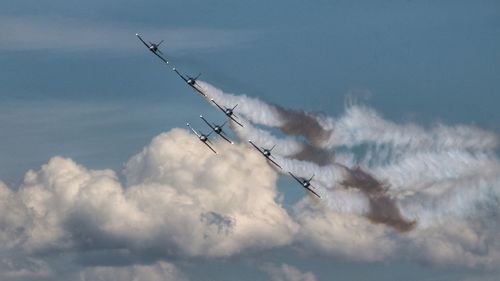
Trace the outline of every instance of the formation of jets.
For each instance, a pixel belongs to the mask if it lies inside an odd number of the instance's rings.
[[[210,130],[209,134],[205,134],[200,131],[196,131],[188,122],[187,125],[192,132],[196,135],[198,139],[210,149],[213,153],[217,154],[216,150],[212,147],[213,145],[209,139],[209,136],[214,132],[223,139],[229,143],[234,144],[223,130],[224,125],[226,125],[228,121],[226,121],[220,125],[207,121],[201,114],[200,118],[209,126]],[[191,77],[187,75],[182,74],[174,67],[172,70],[188,85],[204,98],[209,98],[197,82],[197,80],[201,74],[199,74],[195,77]],[[238,103],[232,107],[227,107],[219,105],[213,98],[209,100],[232,121],[239,126],[244,127],[242,123],[237,120],[238,118],[234,111],[238,105]],[[164,41],[163,39],[158,43],[148,42],[144,41],[140,35],[136,34],[139,40],[155,55],[167,64],[169,64],[168,60],[164,56],[159,47]],[[272,155],[272,151],[275,147],[268,148],[260,147],[250,140],[249,141],[250,144],[265,157],[265,159],[281,170],[283,168],[274,160],[274,156]],[[301,186],[319,198],[322,198],[314,191],[315,187],[310,184],[314,176],[314,175],[307,179],[296,176],[290,172],[288,172],[290,176],[294,178]]]

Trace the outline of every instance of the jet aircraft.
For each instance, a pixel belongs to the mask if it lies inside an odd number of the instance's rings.
[[[160,49],[159,51],[159,47],[163,42],[165,40],[161,40],[159,43],[155,43],[149,42],[149,44],[144,41],[139,34],[136,34],[136,35],[143,44],[154,54],[167,64],[169,63],[166,59],[162,57],[163,54]]]
[[[188,122],[187,125],[195,134],[199,139],[202,142],[216,154],[218,153],[207,143],[210,143],[210,140],[208,138],[213,131],[212,131],[206,135],[202,133],[199,133],[192,128]]]
[[[214,123],[212,124],[207,121],[201,114],[200,117],[214,132],[215,132],[221,137],[228,142],[232,144],[234,144],[225,134],[223,130],[223,126],[227,123],[227,121],[225,122],[221,125],[217,125]]]
[[[314,175],[308,180],[307,180],[303,178],[297,177],[290,172],[289,173],[290,175],[306,189],[308,190],[319,198],[322,198],[310,187],[314,188],[310,183],[314,176]]]
[[[186,75],[187,76],[180,74],[176,68],[173,68],[173,71],[177,73],[184,81],[196,91],[203,96],[206,97],[206,94],[201,91],[197,86],[196,80],[198,79],[201,74],[199,74],[195,77],[194,78]]]
[[[237,104],[232,108],[222,107],[218,104],[216,103],[214,99],[211,99],[212,102],[223,112],[233,121],[240,126],[243,127],[243,125],[234,118],[238,118],[237,117],[234,113],[234,109],[239,105]]]
[[[271,155],[271,151],[274,149],[275,145],[270,149],[264,148],[260,148],[254,144],[250,139],[249,142],[249,143],[259,151],[263,156],[267,158],[267,160],[271,162],[275,165],[281,169],[283,168],[277,163],[273,160],[272,161],[271,157],[275,158]]]

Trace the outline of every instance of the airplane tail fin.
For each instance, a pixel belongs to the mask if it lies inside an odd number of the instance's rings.
[[[309,182],[314,178],[315,174],[314,173],[308,181]]]

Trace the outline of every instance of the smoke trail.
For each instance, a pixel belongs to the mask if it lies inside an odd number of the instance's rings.
[[[368,195],[370,209],[366,216],[367,218],[376,223],[381,223],[392,227],[402,232],[406,232],[411,230],[415,227],[417,222],[415,220],[409,221],[401,215],[401,213],[394,199],[390,198],[387,194],[389,186],[382,183],[369,174],[358,167],[350,169],[346,180],[341,183],[343,186],[356,188]]]
[[[382,145],[387,144],[394,148],[400,148],[406,150],[427,150],[460,149],[488,150],[496,148],[498,144],[498,138],[496,134],[475,127],[460,125],[451,127],[439,124],[427,130],[414,124],[405,124],[401,125],[383,119],[372,109],[362,106],[354,105],[346,107],[346,114],[337,120],[330,118],[326,118],[322,121],[335,127],[335,131],[327,142],[326,147],[334,147],[342,145],[350,147],[365,143],[371,143],[377,145]]]
[[[244,95],[240,96],[226,93],[205,82],[200,81],[199,85],[207,95],[225,106],[231,107],[239,103],[238,112],[246,117],[249,121],[266,126],[278,128],[287,134],[304,136],[312,145],[322,148],[334,148],[340,146],[352,147],[357,145],[369,143],[379,145],[387,144],[394,148],[398,148],[406,150],[431,149],[435,150],[459,148],[464,149],[488,150],[495,149],[498,145],[498,138],[496,134],[476,127],[461,125],[449,127],[439,123],[430,129],[426,130],[414,124],[405,124],[401,125],[385,120],[376,112],[368,107],[352,104],[347,106],[345,115],[337,119],[323,115],[288,109],[275,105],[266,103],[256,98],[251,98]]]
[[[433,192],[441,192],[443,184],[455,181],[464,181],[473,176],[483,179],[489,174],[497,172],[495,164],[496,158],[492,152],[498,144],[498,139],[496,134],[471,126],[448,126],[438,124],[428,130],[413,124],[398,124],[385,120],[373,110],[364,106],[350,105],[346,108],[346,113],[339,118],[289,109],[266,103],[258,99],[226,93],[206,83],[201,82],[201,86],[207,95],[225,106],[230,107],[240,104],[237,113],[246,118],[244,128],[232,127],[241,139],[251,138],[266,146],[277,144],[276,152],[278,161],[284,169],[305,178],[315,174],[324,195],[328,197],[333,196],[331,189],[348,188],[363,193],[366,199],[367,208],[358,209],[357,213],[361,213],[372,222],[385,224],[405,233],[416,227],[419,214],[408,212],[401,212],[399,199],[404,199],[413,193],[424,194],[429,190]],[[360,159],[351,151],[343,151],[343,162],[339,163],[334,154],[335,149],[339,147],[352,148],[363,145],[366,151]],[[278,138],[266,130],[255,128],[251,123],[277,128],[287,135],[285,138]],[[307,142],[301,141],[292,136],[303,136]],[[335,202],[327,198],[326,203]],[[333,203],[332,208],[339,209]],[[425,201],[418,203],[425,205]]]
[[[244,120],[245,126],[243,127],[233,124],[230,126],[240,139],[245,140],[251,139],[261,145],[261,146],[269,148],[276,145],[276,153],[283,156],[300,160],[310,161],[319,165],[326,165],[334,163],[334,150],[326,151],[309,144],[309,143],[301,141],[289,136],[282,138],[275,137],[270,132],[255,127],[248,121]]]

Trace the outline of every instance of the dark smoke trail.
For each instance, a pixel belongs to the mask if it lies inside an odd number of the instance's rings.
[[[366,172],[359,167],[352,169],[346,168],[349,172],[346,179],[341,183],[344,186],[358,189],[364,193],[369,200],[370,206],[370,210],[366,217],[371,221],[375,223],[381,223],[389,226],[401,232],[408,232],[415,228],[417,221],[409,221],[402,217],[401,213],[395,201],[387,195],[388,185],[382,183]]]
[[[274,108],[280,116],[284,123],[280,128],[285,134],[297,136],[298,135],[302,135],[316,147],[321,147],[321,144],[325,143],[330,137],[332,130],[327,130],[320,124],[315,116],[304,111],[299,111],[287,109],[277,105],[274,105]]]

